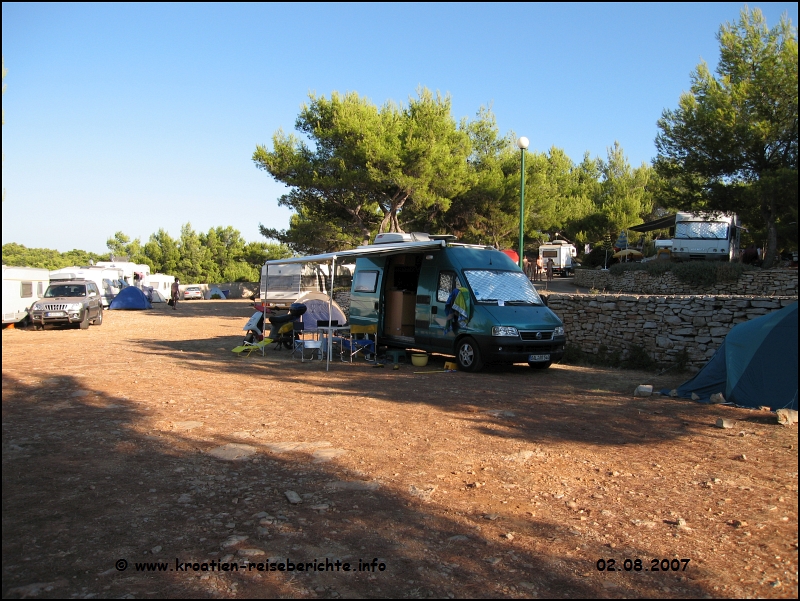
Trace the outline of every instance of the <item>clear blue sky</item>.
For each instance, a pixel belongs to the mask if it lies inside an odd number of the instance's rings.
[[[2,4],[2,52],[6,65],[3,138],[3,243],[17,242],[26,246],[106,252],[105,240],[118,230],[144,241],[161,226],[176,237],[187,220],[199,232],[218,225],[233,225],[248,241],[261,240],[257,224],[286,228],[290,213],[276,204],[284,189],[250,160],[257,144],[269,144],[274,130],[293,130],[295,117],[309,92],[355,91],[380,105],[389,100],[405,102],[420,85],[452,95],[455,117],[473,117],[481,105],[491,104],[501,131],[529,137],[532,151],[560,147],[577,163],[585,152],[605,158],[607,148],[618,139],[633,165],[652,160],[657,120],[664,108],[674,108],[682,91],[689,89],[691,72],[702,59],[714,67],[718,59],[717,31],[723,22],[737,20],[743,3],[651,4],[173,4]],[[763,10],[771,28],[784,12],[797,24],[797,3],[750,4]]]

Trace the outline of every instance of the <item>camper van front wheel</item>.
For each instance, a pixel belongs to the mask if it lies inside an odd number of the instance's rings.
[[[467,337],[458,342],[456,358],[459,368],[464,371],[471,372],[479,371],[482,366],[482,362],[478,346],[474,339]]]

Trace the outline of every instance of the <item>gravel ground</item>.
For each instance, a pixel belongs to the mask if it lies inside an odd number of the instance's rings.
[[[361,597],[776,597],[797,598],[797,428],[776,425],[773,414],[660,397],[633,398],[638,383],[673,388],[687,376],[555,365],[544,372],[522,365],[488,368],[479,374],[441,372],[446,357],[434,356],[427,367],[374,368],[365,363],[303,363],[275,349],[243,359],[231,353],[252,310],[246,301],[194,301],[144,312],[106,312],[104,324],[85,330],[3,330],[3,598],[301,597],[314,598]],[[715,428],[717,418],[733,420],[733,429]]]

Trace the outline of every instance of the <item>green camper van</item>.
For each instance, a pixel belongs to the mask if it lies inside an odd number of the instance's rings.
[[[457,243],[453,236],[438,236],[419,233],[388,233],[378,235],[373,244],[335,253],[271,261],[267,265],[295,262],[356,261],[351,290],[349,320],[352,325],[376,325],[380,345],[454,355],[461,370],[478,371],[487,363],[527,363],[533,368],[544,369],[563,356],[566,339],[562,321],[545,305],[531,283],[518,266],[505,254],[490,247]]]

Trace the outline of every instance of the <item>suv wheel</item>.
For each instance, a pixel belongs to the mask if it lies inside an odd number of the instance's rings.
[[[477,344],[474,339],[467,337],[458,342],[456,350],[456,359],[460,369],[467,372],[475,372],[480,370],[483,365],[479,349]]]
[[[102,325],[103,321],[103,307],[101,306],[98,313],[97,317],[92,321],[92,325],[98,326]]]
[[[88,307],[84,309],[83,320],[79,323],[79,327],[81,330],[85,330],[89,328],[90,323],[89,318],[89,312]]]

